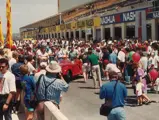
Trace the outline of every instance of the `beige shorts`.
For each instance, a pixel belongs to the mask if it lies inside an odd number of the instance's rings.
[[[90,70],[90,68],[87,63],[84,63],[82,66],[82,71],[85,72],[89,72]]]

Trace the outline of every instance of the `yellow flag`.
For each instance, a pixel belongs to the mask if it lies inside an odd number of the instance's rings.
[[[3,47],[4,43],[4,39],[2,29],[2,25],[1,16],[0,19],[0,41]]]
[[[11,0],[7,0],[6,5],[6,11],[7,25],[7,34],[6,39],[8,47],[11,48],[13,44],[12,35],[12,25],[11,12]]]

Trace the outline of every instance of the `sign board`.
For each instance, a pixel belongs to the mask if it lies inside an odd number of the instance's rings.
[[[93,19],[89,19],[85,21],[86,23],[85,22],[86,26],[87,27],[89,27],[87,28],[94,26],[94,20]]]
[[[153,18],[159,18],[159,11],[155,11],[157,12],[153,12]]]
[[[77,24],[77,28],[84,28],[85,26],[85,21],[78,21]]]
[[[89,28],[87,29],[86,30],[86,35],[91,35],[92,34],[92,30],[93,29]]]
[[[127,22],[131,22],[135,21],[136,17],[136,11],[140,11],[145,10],[146,12],[146,18],[149,19],[150,18],[151,19],[152,18],[151,15],[148,14],[152,11],[149,11],[149,8],[143,8],[145,9],[141,9],[133,11],[126,12],[117,14],[115,14],[107,16],[102,16],[101,19],[101,25],[111,24],[118,23]],[[158,13],[154,13],[153,16],[153,18],[159,17],[159,11]]]
[[[108,16],[101,17],[101,24],[103,25],[108,24],[119,23],[124,22],[128,22],[135,21],[135,11],[131,11],[129,12],[121,13]]]

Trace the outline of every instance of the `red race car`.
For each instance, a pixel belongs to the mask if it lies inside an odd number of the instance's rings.
[[[63,60],[59,63],[62,69],[62,73],[64,77],[64,79],[67,81],[65,82],[69,82],[68,83],[72,81],[73,77],[77,76],[82,74],[82,63],[79,59],[75,59],[74,61],[67,60]]]

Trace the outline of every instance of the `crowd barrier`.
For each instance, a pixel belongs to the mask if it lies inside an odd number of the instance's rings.
[[[68,120],[68,118],[64,116],[58,108],[51,102],[45,102],[44,105],[44,120]]]
[[[68,118],[62,114],[60,110],[51,102],[47,101],[49,102],[45,102],[44,105],[44,120],[68,120]],[[25,113],[25,106],[23,101],[24,97],[24,93],[22,90],[21,94],[21,98],[22,100],[21,101],[20,112]],[[34,120],[36,120],[35,118]]]

